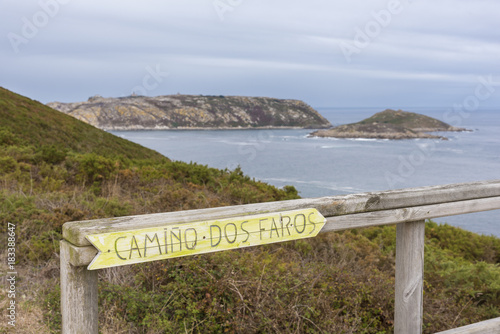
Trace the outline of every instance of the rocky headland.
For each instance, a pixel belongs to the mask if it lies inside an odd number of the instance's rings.
[[[302,101],[261,97],[182,95],[178,94],[157,97],[133,96],[114,98],[104,98],[100,96],[91,97],[86,102],[69,103],[51,102],[48,106],[104,130],[153,130],[176,129],[231,129],[254,128],[305,128],[318,129],[331,127],[330,123],[314,109]]]
[[[448,138],[441,136],[432,134],[428,132],[459,131],[467,131],[467,129],[455,127],[431,117],[415,113],[398,110],[387,109],[359,122],[350,124],[342,125],[329,129],[318,130],[309,135],[313,137],[355,138],[390,139],[403,139],[430,138],[446,140]]]

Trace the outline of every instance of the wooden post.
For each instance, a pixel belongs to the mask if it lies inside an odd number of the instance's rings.
[[[97,271],[89,271],[86,266],[80,266],[78,267],[71,265],[71,244],[64,240],[60,242],[61,303],[62,319],[62,334],[98,334],[98,276]]]
[[[422,333],[423,301],[423,279],[424,255],[425,220],[420,221],[401,223],[397,225],[396,248],[395,301],[395,334],[418,334]]]

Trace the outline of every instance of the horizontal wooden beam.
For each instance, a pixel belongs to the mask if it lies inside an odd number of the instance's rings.
[[[500,196],[487,198],[447,203],[414,207],[410,207],[402,209],[385,210],[372,212],[331,217],[327,218],[326,223],[320,232],[321,233],[374,226],[387,225],[402,223],[454,215],[470,213],[491,210],[500,209]],[[70,263],[75,266],[83,266],[89,264],[97,253],[96,249],[92,246],[76,246],[70,243]]]
[[[450,216],[491,210],[500,209],[500,196],[481,199],[463,201],[421,206],[409,207],[402,209],[387,210],[332,217],[327,218],[327,222],[320,233],[332,231],[336,231],[374,226],[388,225],[421,220]]]
[[[95,257],[99,251],[93,246],[84,246],[82,247],[76,246],[66,241],[65,242],[65,246],[67,249],[68,257],[68,261],[71,265],[76,267],[89,265]]]
[[[437,333],[435,334],[496,334],[500,333],[500,317],[496,318],[461,327]]]
[[[63,227],[63,238],[76,246],[91,246],[85,236],[91,234],[124,231],[140,228],[150,228],[167,225],[225,218],[307,208],[317,208],[323,216],[328,217],[342,216],[360,213],[366,213],[384,210],[404,208],[470,200],[500,196],[500,180],[487,181],[405,189],[349,195],[284,201],[194,210],[115,218],[66,223]],[[345,228],[354,228],[359,226]]]

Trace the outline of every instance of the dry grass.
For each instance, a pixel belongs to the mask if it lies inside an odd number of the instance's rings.
[[[3,316],[0,325],[0,333],[13,333],[34,334],[51,333],[45,317],[46,312],[45,307],[41,302],[47,290],[54,288],[54,282],[59,281],[59,269],[57,261],[52,260],[47,262],[44,266],[37,268],[33,268],[32,266],[16,265],[15,270],[17,271],[16,290],[16,322],[15,331],[3,320],[7,318]],[[10,299],[7,294],[7,290],[4,287],[0,292],[0,308],[2,312],[6,312]],[[8,272],[7,262],[3,261],[0,264],[0,271],[4,273]],[[5,253],[1,253],[0,258],[5,259]],[[1,277],[6,277],[3,273]]]

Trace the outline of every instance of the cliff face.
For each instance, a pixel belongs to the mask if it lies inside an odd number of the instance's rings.
[[[446,140],[447,138],[427,133],[428,132],[455,131],[467,131],[462,128],[457,128],[431,117],[415,113],[407,112],[400,110],[397,111],[388,109],[382,112],[377,113],[369,118],[356,123],[342,125],[331,129],[315,131],[309,136],[320,137],[351,138],[399,139],[428,138],[433,138]]]
[[[329,122],[310,106],[301,101],[295,100],[286,100],[258,97],[170,95],[154,97],[134,96],[115,98],[92,97],[87,102],[69,103],[52,102],[47,105],[101,129],[110,130],[176,129],[219,128],[252,128],[267,127],[327,128],[331,126]]]

